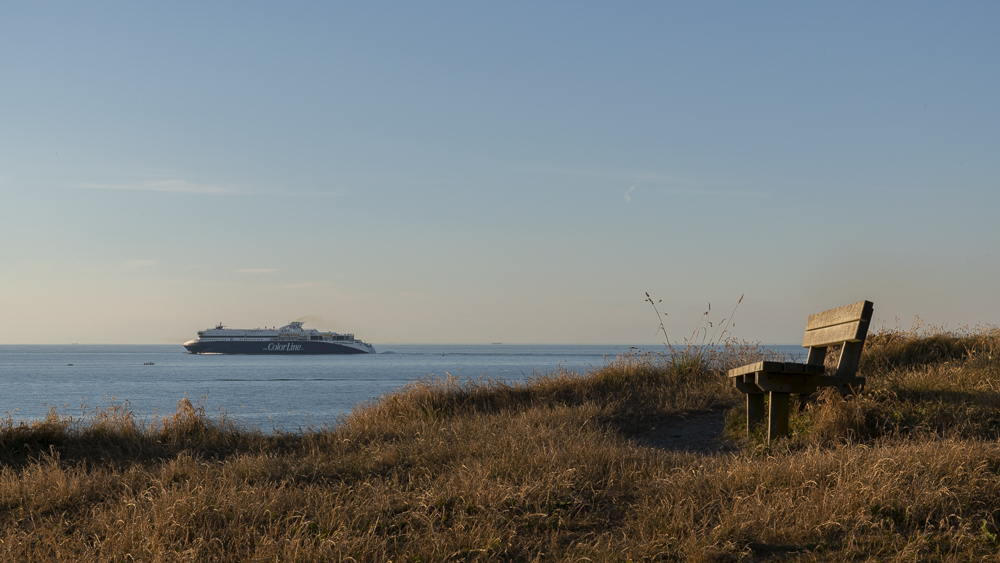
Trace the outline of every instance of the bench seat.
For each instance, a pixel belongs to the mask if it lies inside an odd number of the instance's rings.
[[[824,366],[799,363],[764,361],[755,363],[728,370],[728,376],[732,377],[760,372],[783,373],[791,373],[821,375],[824,373]]]

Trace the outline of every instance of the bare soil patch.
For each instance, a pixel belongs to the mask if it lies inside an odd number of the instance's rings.
[[[630,437],[636,444],[672,451],[711,454],[736,452],[739,448],[737,443],[724,438],[725,418],[725,409],[714,409],[707,411],[692,413],[676,418],[662,421],[655,425],[637,432]]]

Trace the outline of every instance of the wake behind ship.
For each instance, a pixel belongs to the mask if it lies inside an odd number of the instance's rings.
[[[278,329],[229,329],[220,324],[213,329],[198,331],[198,337],[182,344],[191,354],[281,354],[296,355],[319,354],[374,354],[375,350],[372,345],[355,338],[353,334],[341,334],[334,332],[320,332],[314,329],[304,329],[301,322],[292,322]]]

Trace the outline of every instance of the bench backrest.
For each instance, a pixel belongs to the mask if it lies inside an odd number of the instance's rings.
[[[828,347],[843,344],[835,375],[842,377],[854,376],[857,371],[865,338],[866,338],[873,311],[873,303],[868,301],[860,302],[815,314],[809,316],[802,346],[809,348],[807,363],[813,365],[824,365]]]

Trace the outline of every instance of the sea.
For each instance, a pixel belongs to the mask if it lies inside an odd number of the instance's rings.
[[[600,368],[623,354],[641,352],[663,353],[664,346],[592,345],[413,345],[375,345],[377,354],[288,356],[284,355],[192,355],[179,345],[0,345],[0,413],[16,422],[42,419],[54,408],[59,415],[78,417],[115,405],[124,405],[146,423],[175,412],[183,398],[203,407],[210,416],[224,416],[268,432],[296,432],[336,425],[339,419],[363,402],[376,400],[417,380],[453,377],[472,379],[487,378],[518,382],[537,374],[566,370],[582,374]],[[792,355],[791,361],[802,361],[800,346],[775,346],[776,350]]]

